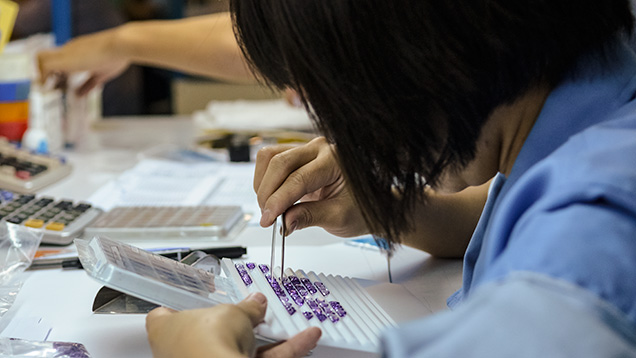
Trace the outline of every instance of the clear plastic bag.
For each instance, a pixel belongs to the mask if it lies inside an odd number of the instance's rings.
[[[41,230],[33,229],[20,225],[8,223],[0,223],[0,318],[7,312],[12,305],[23,283],[23,278],[22,273],[31,265],[33,258],[42,238],[43,234]]]
[[[41,342],[18,339],[10,338],[4,338],[0,337],[0,358],[9,357],[18,358],[16,357],[59,358],[90,358],[89,354],[83,345],[78,343],[60,342]]]
[[[41,230],[28,228],[22,225],[7,223],[0,223],[0,319],[10,309],[25,279],[24,272],[31,264],[41,241],[43,234]],[[9,357],[70,358],[91,358],[83,344],[65,342],[42,342],[3,337],[0,337],[0,358]]]

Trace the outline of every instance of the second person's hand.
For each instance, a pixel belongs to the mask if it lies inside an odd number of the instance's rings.
[[[38,65],[40,73],[40,81],[44,82],[49,76],[58,75],[65,77],[76,72],[88,71],[90,76],[77,90],[77,95],[84,95],[94,88],[105,83],[118,76],[129,67],[130,61],[118,53],[117,29],[112,29],[89,35],[78,37],[60,48],[43,51],[38,54]]]
[[[264,148],[258,151],[254,179],[254,187],[262,213],[261,226],[266,227],[272,225],[277,216],[285,212],[286,234],[310,226],[320,226],[330,233],[342,237],[350,237],[368,233],[368,229],[354,198],[339,167],[332,145],[328,143],[324,137],[319,137],[304,145],[299,146],[287,145],[277,145]]]

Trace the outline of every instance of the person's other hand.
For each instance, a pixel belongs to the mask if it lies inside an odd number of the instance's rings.
[[[350,237],[369,233],[366,224],[340,169],[332,147],[324,137],[319,137],[302,146],[282,145],[269,146],[260,150],[257,155],[254,179],[254,187],[262,214],[260,223],[264,228],[272,225],[277,216],[285,212],[286,233],[289,234],[295,230],[311,226],[320,226],[330,233],[342,237]]]
[[[89,77],[77,90],[77,95],[84,95],[97,86],[105,83],[121,74],[130,65],[130,61],[120,54],[117,49],[116,29],[112,29],[93,34],[77,37],[60,48],[43,51],[38,54],[38,65],[40,73],[40,82],[44,83],[50,76],[57,76],[62,79],[75,72],[89,71]]]
[[[264,320],[267,304],[265,296],[260,293],[254,293],[236,305],[219,305],[215,307],[177,312],[163,307],[155,309],[147,315],[146,322],[149,343],[155,358],[180,357],[186,358],[191,357],[245,357],[254,355],[266,358],[292,358],[305,356],[315,347],[321,335],[320,328],[312,327],[285,341],[261,347],[256,351],[253,328]]]

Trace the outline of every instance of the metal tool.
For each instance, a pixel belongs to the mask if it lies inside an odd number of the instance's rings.
[[[273,277],[275,277],[274,266],[276,261],[275,257],[276,247],[276,240],[278,224],[278,218],[273,222],[272,241],[271,247],[270,268]],[[281,273],[279,278],[282,278],[284,274],[284,267],[285,245],[286,232],[285,227],[285,215],[284,213],[280,216],[281,222],[281,230],[280,228],[282,238],[281,249]]]
[[[285,249],[286,228],[285,225],[285,214],[284,212],[281,216],[281,224],[282,222],[281,229],[282,242],[281,245],[281,276],[280,278],[282,279],[284,275],[284,269]]]

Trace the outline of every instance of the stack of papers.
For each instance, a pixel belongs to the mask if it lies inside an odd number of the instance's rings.
[[[107,211],[116,206],[184,206],[207,205],[240,205],[245,213],[254,214],[259,212],[256,195],[253,190],[253,181],[254,163],[207,162],[185,163],[159,159],[144,159],[135,166],[101,188],[87,200],[94,205]],[[253,215],[253,221],[257,223],[261,215]]]
[[[211,101],[205,110],[196,112],[193,115],[195,126],[199,131],[222,129],[232,131],[257,131],[279,129],[302,131],[313,131],[313,125],[308,115],[304,109],[291,106],[284,99],[270,100],[249,101],[245,100],[229,101]]]

